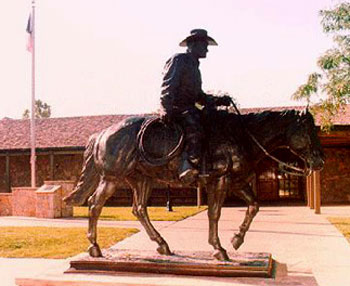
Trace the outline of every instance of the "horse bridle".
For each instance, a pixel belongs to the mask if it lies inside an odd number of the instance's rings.
[[[306,176],[310,175],[312,171],[311,169],[307,167],[308,165],[305,158],[302,157],[286,145],[287,150],[288,149],[295,155],[299,157],[299,158],[303,160],[305,167],[306,168],[302,169],[282,161],[274,156],[265,149],[262,145],[255,137],[245,126],[242,119],[242,116],[236,105],[232,99],[231,98],[231,103],[234,108],[240,119],[240,122],[244,130],[257,146],[262,150],[264,154],[274,161],[278,163],[280,168],[281,168],[281,171],[287,174],[298,176]]]

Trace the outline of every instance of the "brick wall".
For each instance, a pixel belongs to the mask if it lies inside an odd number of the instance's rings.
[[[5,156],[0,156],[0,192],[6,192],[10,189],[7,189],[6,169],[6,160]]]
[[[14,187],[29,186],[31,185],[30,168],[30,156],[28,155],[24,155],[20,156],[10,156],[10,178],[11,186]]]
[[[41,186],[43,185],[45,180],[47,180],[51,178],[50,161],[50,156],[48,155],[38,155],[36,161],[36,178],[37,186]]]
[[[350,203],[350,148],[324,148],[324,152],[326,157],[324,168],[321,174],[321,192],[322,204],[335,204]]]
[[[53,171],[51,168],[50,155],[42,155],[37,153],[36,168],[36,178],[37,186],[42,186],[46,180],[50,180],[77,181],[79,177],[83,160],[83,154],[54,154],[54,160]],[[9,155],[10,169],[10,186],[15,187],[30,186],[31,184],[30,155]],[[6,168],[6,156],[0,156],[0,192],[7,192],[8,188],[7,189]]]
[[[83,154],[73,154],[69,155],[55,155],[54,162],[54,180],[69,180],[77,182],[79,178],[80,173],[83,161]]]

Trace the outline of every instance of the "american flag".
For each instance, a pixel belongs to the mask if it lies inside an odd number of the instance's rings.
[[[33,25],[32,14],[30,14],[28,20],[27,24],[26,31],[28,34],[28,38],[27,45],[26,47],[29,52],[32,52],[33,50]]]

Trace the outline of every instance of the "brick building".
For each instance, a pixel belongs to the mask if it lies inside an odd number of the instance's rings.
[[[129,115],[105,115],[103,116],[94,116],[40,119],[36,120],[37,172],[36,179],[38,187],[42,185],[45,180],[70,180],[77,181],[80,171],[83,158],[84,147],[90,135],[120,121]],[[333,131],[329,134],[319,132],[324,151],[327,158],[324,169],[321,173],[322,204],[329,204],[350,203],[350,105],[336,117]],[[30,186],[30,120],[18,120],[5,118],[0,121],[0,192],[11,192],[11,187]],[[267,159],[261,162],[254,184],[255,191],[260,201],[284,203],[296,202],[301,203],[306,203],[306,182],[305,178],[286,175],[280,172],[275,162]],[[195,189],[171,189],[171,196],[174,204],[195,204],[197,199],[197,193]],[[131,192],[126,188],[118,190],[108,203],[118,205],[130,205],[132,200]],[[165,204],[166,198],[165,186],[157,186],[152,195],[150,203],[156,205]],[[267,111],[267,108],[254,108],[252,109],[242,109],[243,113]],[[240,201],[229,194],[226,200],[226,204],[233,204]],[[288,160],[289,153],[285,152],[277,155]],[[286,108],[269,108],[269,110],[281,110]],[[294,109],[302,109],[302,107],[294,107]],[[205,193],[202,198],[206,202]]]
[[[36,130],[37,176],[36,176],[38,187],[42,184],[44,180],[76,180],[79,174],[85,145],[90,135],[113,124],[118,122],[128,115],[120,115],[118,116],[95,116],[64,118],[36,119]],[[3,192],[9,192],[11,187],[30,185],[30,120],[16,120],[5,118],[0,121],[0,190]]]

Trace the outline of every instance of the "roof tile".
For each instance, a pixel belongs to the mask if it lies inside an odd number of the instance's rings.
[[[104,115],[100,116],[69,117],[63,118],[56,118],[36,119],[36,148],[54,148],[77,147],[84,147],[90,135],[120,121],[125,118],[129,117],[131,115]],[[30,149],[30,120],[26,119],[17,120],[5,118],[5,119],[0,120],[0,150],[26,149]]]

